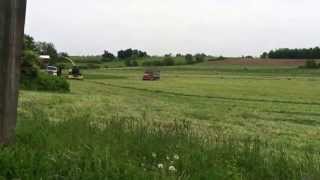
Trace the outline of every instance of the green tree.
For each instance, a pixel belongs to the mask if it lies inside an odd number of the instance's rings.
[[[284,48],[280,49],[272,50],[268,53],[264,53],[261,57],[265,57],[267,56],[272,59],[320,59],[320,48],[318,47],[314,47],[316,48],[310,48],[296,49],[292,49]]]
[[[135,60],[133,60],[131,65],[132,67],[136,67],[139,66],[138,62]]]
[[[269,58],[268,57],[268,53],[266,52],[265,52],[260,56],[260,58],[265,59]]]
[[[29,35],[25,35],[24,38],[24,40],[23,49],[26,50],[36,51],[36,44],[33,37]]]
[[[65,52],[61,52],[57,54],[59,55],[58,56],[62,58],[69,57],[69,54]]]
[[[132,60],[130,59],[125,59],[125,65],[128,67],[132,67]]]
[[[24,50],[23,53],[22,57],[21,70],[21,75],[22,79],[26,78],[30,79],[31,78],[36,78],[38,75],[39,67],[38,54],[35,52],[31,50]]]
[[[37,42],[36,44],[36,48],[39,54],[42,55],[49,55],[52,61],[53,59],[53,61],[57,60],[58,56],[58,51],[56,49],[54,44],[53,43],[41,42]]]
[[[173,59],[171,55],[165,55],[164,59],[163,60],[163,65],[167,66],[171,66],[175,65],[174,59]]]
[[[195,57],[196,62],[199,63],[204,62],[204,61],[206,57],[206,55],[204,54],[196,54]]]
[[[226,59],[225,57],[221,56],[220,55],[217,59],[218,61],[222,61]]]
[[[192,54],[188,54],[185,56],[186,64],[193,64],[194,62],[193,55]]]
[[[118,51],[118,57],[120,60],[124,60],[130,58],[134,59],[139,58],[147,57],[148,56],[147,52],[139,51],[141,50],[131,49],[125,49],[127,50],[122,50]]]
[[[115,60],[115,56],[111,53],[105,50],[102,56],[102,61],[109,62],[111,62]]]

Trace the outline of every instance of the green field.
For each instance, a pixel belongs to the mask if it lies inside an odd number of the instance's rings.
[[[211,66],[204,64],[193,66],[169,67],[161,68],[161,81],[142,81],[143,68],[125,68],[88,70],[83,72],[86,78],[84,81],[71,81],[71,93],[64,94],[43,92],[23,91],[20,94],[18,136],[15,150],[9,149],[0,155],[1,160],[6,156],[8,165],[16,160],[17,156],[31,163],[23,162],[7,167],[7,171],[0,169],[0,174],[6,173],[5,177],[29,179],[41,178],[50,179],[103,179],[107,177],[111,179],[191,179],[287,179],[316,178],[320,171],[319,155],[317,150],[320,146],[320,71],[291,68],[221,66]],[[156,168],[158,163],[166,161],[166,156],[172,156],[179,153],[180,158],[179,162],[173,162],[178,171],[170,172]],[[152,153],[157,153],[157,161],[150,157]],[[165,169],[171,163],[164,163]]]
[[[143,69],[130,70],[105,70],[86,72],[87,80],[83,82],[72,82],[73,93],[80,95],[79,99],[84,98],[94,104],[93,108],[101,117],[111,116],[117,113],[138,118],[144,116],[161,122],[177,120],[189,120],[196,125],[206,128],[214,133],[218,132],[238,136],[256,136],[271,141],[287,143],[291,146],[302,147],[310,143],[318,145],[320,138],[319,134],[320,100],[320,78],[316,74],[307,74],[297,71],[291,76],[292,72],[275,74],[266,72],[259,74],[259,69],[247,72],[225,72],[216,69],[191,67],[190,69],[184,68],[162,69],[162,81],[147,82],[141,81]],[[86,108],[79,104],[79,108]],[[84,93],[88,95],[83,97]]]

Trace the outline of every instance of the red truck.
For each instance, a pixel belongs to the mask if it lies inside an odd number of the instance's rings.
[[[160,80],[160,71],[158,70],[146,70],[144,74],[143,79],[145,81],[149,81]]]

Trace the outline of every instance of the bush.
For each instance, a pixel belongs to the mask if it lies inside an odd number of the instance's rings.
[[[206,55],[204,54],[198,54],[196,55],[195,56],[196,62],[199,63],[204,62]]]
[[[132,67],[136,67],[139,66],[138,62],[135,60],[133,60],[131,65]]]
[[[138,66],[138,62],[135,60],[130,59],[126,59],[125,61],[125,65],[128,67],[134,67]]]
[[[193,56],[190,54],[188,54],[185,56],[186,64],[193,64],[194,62]]]
[[[217,59],[218,61],[222,61],[226,59],[225,57],[221,56],[220,55]]]
[[[156,60],[152,61],[145,61],[141,64],[144,66],[165,66],[165,65],[164,61],[159,60]]]
[[[68,65],[64,63],[60,63],[56,65],[58,66],[57,67],[61,69],[67,69]]]
[[[153,65],[152,61],[144,61],[142,64],[142,66],[152,66]]]
[[[305,63],[305,68],[310,69],[316,69],[320,67],[320,64],[318,65],[315,60],[307,60]]]
[[[127,59],[126,61],[125,59],[125,64],[127,67],[131,67],[131,60]]]
[[[163,65],[167,66],[171,66],[175,65],[174,59],[170,56],[168,55],[166,55],[163,60]]]
[[[152,65],[155,66],[163,66],[163,62],[159,60],[154,60],[156,61],[152,61]]]
[[[105,52],[103,53],[101,61],[106,62],[111,62],[115,60],[115,56],[111,53],[107,51],[103,51]]]
[[[104,62],[101,61],[101,57],[99,56],[72,56],[71,58],[75,61],[73,62],[80,63],[87,63],[100,64]]]
[[[21,74],[22,78],[35,78],[38,76],[39,66],[38,55],[34,52],[29,50],[25,50],[23,53],[22,58],[21,70]]]
[[[70,86],[68,82],[63,78],[55,76],[51,76],[43,73],[39,73],[37,77],[29,78],[31,77],[22,77],[21,82],[21,88],[27,90],[45,91],[64,92],[69,92],[70,90]]]

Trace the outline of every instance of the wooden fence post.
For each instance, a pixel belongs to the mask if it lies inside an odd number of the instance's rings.
[[[23,43],[24,29],[25,22],[26,4],[26,0],[0,0],[0,144],[6,144],[10,143],[14,140],[16,123],[17,114],[18,94],[20,73],[21,55]]]

